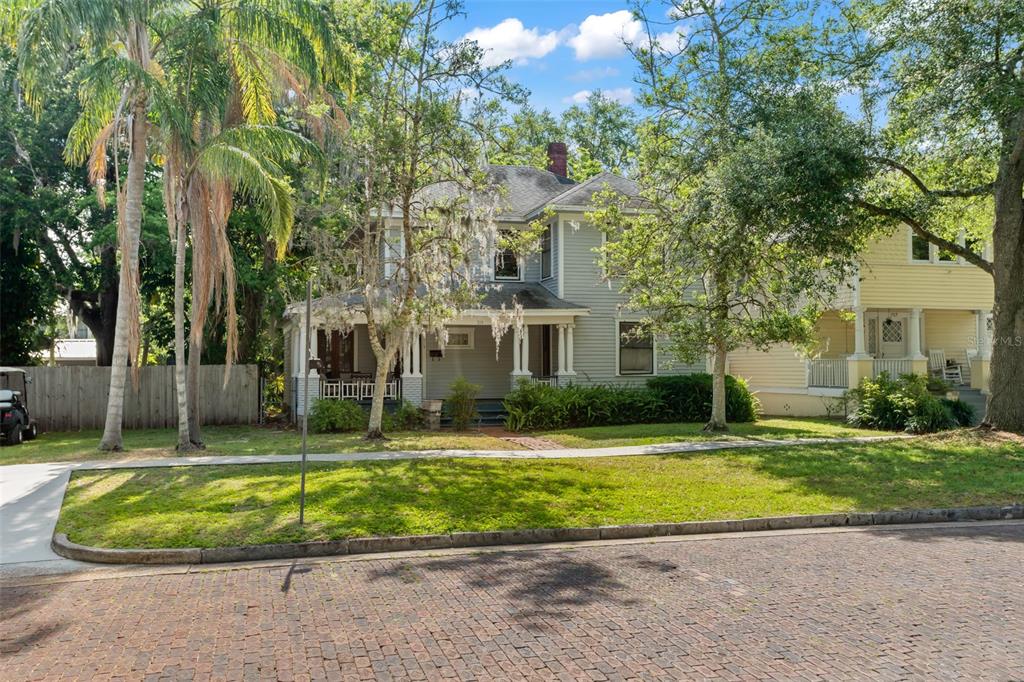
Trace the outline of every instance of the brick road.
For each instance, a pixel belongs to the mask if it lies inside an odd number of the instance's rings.
[[[146,573],[3,589],[0,679],[72,678],[185,679],[618,679],[635,678],[808,679],[919,679],[1024,680],[1024,524],[715,539],[401,559],[346,560],[158,575]]]

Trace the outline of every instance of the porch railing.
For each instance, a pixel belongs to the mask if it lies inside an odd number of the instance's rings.
[[[554,387],[557,387],[557,377],[532,377],[531,379],[533,383],[538,384],[543,384]]]
[[[839,359],[814,359],[808,360],[808,386],[813,387],[836,388],[846,388],[848,384],[848,364],[845,358]]]
[[[912,361],[908,359],[874,359],[872,369],[872,377],[875,378],[883,372],[887,372],[891,377],[895,378],[903,374],[908,374],[912,372]]]
[[[375,390],[375,385],[373,381],[359,380],[339,380],[321,379],[320,397],[324,399],[357,400],[372,400]],[[398,400],[399,395],[399,380],[390,380],[385,383],[384,390],[384,399]]]

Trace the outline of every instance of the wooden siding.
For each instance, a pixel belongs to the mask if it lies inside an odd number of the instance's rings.
[[[42,431],[56,431],[104,428],[110,373],[110,367],[70,366],[66,367],[25,367],[32,381],[28,388],[28,408]],[[200,379],[203,424],[253,424],[259,420],[259,374],[257,365],[237,365],[232,367],[227,387],[223,387],[224,365],[210,365],[201,367]],[[176,427],[177,413],[174,380],[174,366],[147,366],[140,369],[139,384],[137,391],[129,378],[125,391],[124,429]]]
[[[574,381],[578,383],[636,385],[644,383],[650,376],[616,376],[616,357],[618,350],[618,338],[617,323],[620,318],[619,305],[623,302],[618,287],[603,281],[595,252],[602,244],[601,233],[585,221],[582,215],[564,215],[562,231],[565,252],[562,257],[564,268],[562,298],[570,302],[588,307],[591,314],[577,319],[574,336],[574,368],[577,374]],[[704,360],[688,365],[671,357],[668,353],[657,352],[657,375],[684,374],[706,371]],[[621,313],[621,320],[638,319],[639,315]],[[570,221],[577,221],[578,227],[574,228]]]
[[[843,358],[854,353],[855,344],[854,335],[854,326],[853,322],[842,320],[838,311],[826,311],[819,319],[816,326],[819,345],[820,358]]]
[[[993,302],[993,282],[991,276],[975,266],[950,262],[934,263],[911,263],[909,255],[909,228],[901,227],[889,235],[874,241],[865,250],[861,268],[860,305],[867,307],[893,307],[945,309],[991,309]]]
[[[429,351],[441,348],[431,333],[427,335],[427,353],[421,366],[425,383],[424,398],[429,399],[447,399],[452,383],[460,376],[481,387],[479,399],[501,399],[511,388],[511,374],[513,366],[512,343],[513,334],[509,330],[502,339],[497,359],[495,355],[495,344],[490,326],[474,326],[474,349],[445,349],[443,358],[430,358]],[[539,327],[535,327],[531,336],[531,368],[536,372],[540,361],[533,359],[535,346],[539,349],[540,340]]]
[[[746,379],[751,386],[757,388],[765,387],[776,388],[807,388],[807,376],[806,361],[799,351],[789,344],[778,344],[765,351],[753,349],[739,349],[728,354],[729,373]]]

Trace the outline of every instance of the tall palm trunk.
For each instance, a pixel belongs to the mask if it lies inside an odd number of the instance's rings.
[[[116,318],[107,411],[104,431],[99,448],[108,451],[119,451],[123,449],[122,430],[125,387],[129,364],[132,325],[138,325],[137,318],[133,320],[131,316],[137,312],[137,305],[133,305],[136,299],[138,271],[138,256],[143,208],[148,126],[145,102],[139,99],[133,108],[130,125],[131,137],[124,197],[119,208],[121,225],[119,239],[121,250],[121,259],[117,314]]]
[[[175,253],[174,316],[175,380],[178,417],[178,440],[176,448],[179,452],[193,449],[190,437],[188,392],[186,372],[184,293],[186,241],[187,235],[186,222],[178,211],[179,203],[175,194],[174,204],[176,228]]]
[[[188,424],[189,440],[193,447],[204,448],[201,431],[201,401],[200,378],[203,330],[194,328],[191,331],[187,370],[188,414]],[[193,243],[192,264],[192,322],[197,318],[196,307],[201,304],[201,295],[197,264],[197,250]]]

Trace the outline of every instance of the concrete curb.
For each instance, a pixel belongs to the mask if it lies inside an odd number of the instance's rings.
[[[1024,519],[1024,503],[1000,506],[839,513],[811,515],[752,518],[747,519],[623,525],[580,528],[525,529],[426,535],[354,538],[334,541],[257,545],[218,548],[110,549],[80,545],[69,540],[66,534],[55,533],[51,545],[54,552],[69,559],[106,564],[205,564],[420,550],[624,539],[655,537],[849,526],[875,526],[922,523]]]

